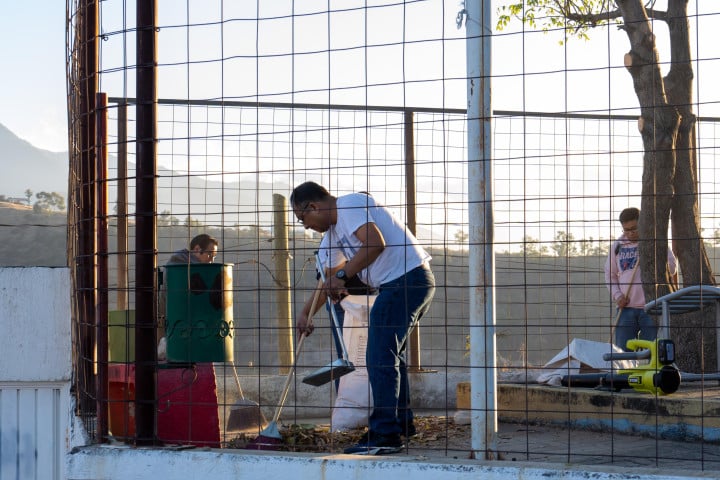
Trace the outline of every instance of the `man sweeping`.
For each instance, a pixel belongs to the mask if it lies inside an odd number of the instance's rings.
[[[366,364],[373,395],[374,410],[369,419],[369,429],[357,445],[347,448],[344,453],[371,454],[398,453],[404,446],[402,436],[409,437],[416,433],[409,398],[409,386],[405,356],[408,334],[428,310],[435,291],[435,280],[429,265],[431,257],[420,245],[417,239],[382,205],[367,193],[354,193],[334,198],[323,186],[313,182],[306,182],[296,187],[291,194],[290,203],[299,222],[305,227],[327,235],[330,247],[340,249],[347,260],[343,268],[328,277],[323,287],[333,300],[338,301],[347,293],[347,279],[357,274],[367,285],[378,289],[379,293],[370,312]],[[312,333],[312,329],[298,321],[298,329],[308,335]]]

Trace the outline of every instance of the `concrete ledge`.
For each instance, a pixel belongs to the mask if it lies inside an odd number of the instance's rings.
[[[545,424],[643,435],[672,440],[703,440],[707,442],[720,442],[720,401],[717,387],[702,390],[690,387],[671,395],[659,397],[631,391],[613,392],[588,389],[572,389],[534,385],[506,385],[498,386],[498,396],[499,420],[508,422]]]
[[[701,389],[692,385],[684,386],[674,394],[662,397],[631,391],[614,392],[589,389],[555,387],[533,384],[498,384],[498,419],[503,422],[539,424],[643,435],[672,440],[703,440],[707,442],[720,442],[720,389],[716,387]],[[437,411],[437,415],[452,415],[457,411],[470,411],[470,391],[467,372],[431,372],[411,374],[414,408],[425,412]],[[291,388],[283,418],[330,418],[335,395],[330,383],[320,387],[313,387],[300,382],[306,372],[298,372],[298,377]],[[286,377],[278,375],[258,377],[242,376],[241,383],[246,397],[259,402],[268,418],[272,415]],[[238,398],[234,380],[226,376],[224,381],[218,377],[218,395],[221,403],[230,405]]]
[[[423,457],[330,455],[310,454],[279,454],[271,452],[240,453],[208,449],[188,450],[154,449],[108,446],[91,446],[75,449],[67,458],[68,478],[75,480],[124,480],[130,478],[141,480],[184,480],[190,478],[203,478],[243,480],[268,479],[338,479],[373,480],[379,478],[412,478],[416,480],[456,480],[462,478],[492,480],[546,480],[550,478],[566,480],[623,480],[662,480],[698,478],[716,478],[699,472],[695,475],[665,469],[661,472],[644,469],[598,466],[588,470],[587,466],[575,468],[562,464],[538,464],[523,462],[504,463],[466,460],[431,461]]]
[[[632,391],[614,392],[590,389],[555,387],[533,384],[498,384],[498,419],[505,422],[540,424],[644,435],[673,440],[701,440],[720,443],[720,389],[716,387],[702,389],[692,386],[684,386],[674,394],[660,397]],[[470,410],[470,391],[467,372],[431,372],[412,374],[413,407],[418,410],[437,411],[439,415],[451,415],[458,411]],[[299,372],[290,390],[284,417],[312,418],[330,417],[335,395],[330,383],[316,388],[300,382],[307,372]],[[258,377],[242,376],[241,383],[246,397],[259,402],[268,418],[272,415],[286,377],[278,375]],[[231,405],[238,397],[233,378],[218,378],[218,395],[220,402]]]

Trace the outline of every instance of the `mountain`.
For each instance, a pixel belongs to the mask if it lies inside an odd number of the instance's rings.
[[[34,194],[41,191],[62,193],[66,197],[69,165],[67,152],[52,152],[35,147],[28,142],[19,138],[0,123],[0,165],[2,165],[2,175],[0,175],[0,194],[9,197],[25,197],[25,190],[30,189]]]
[[[189,176],[158,167],[157,210],[159,214],[168,211],[182,223],[189,216],[205,224],[256,225],[269,225],[272,220],[272,195],[276,192],[288,197],[290,188],[287,184],[249,181],[221,182],[219,177],[209,177]],[[67,200],[69,161],[67,152],[58,153],[40,149],[21,139],[0,123],[0,163],[3,167],[3,173],[0,177],[0,195],[10,198],[25,198],[25,192],[28,188],[35,194],[41,191],[61,193]],[[128,162],[129,176],[128,211],[134,213],[135,191],[133,187],[134,163]],[[109,182],[109,192],[110,212],[114,211],[117,182]],[[110,176],[116,176],[116,159],[110,157]]]
[[[162,168],[157,168],[157,213],[169,212],[183,223],[188,215],[206,225],[245,226],[255,225],[268,228],[271,224],[273,215],[273,194],[277,193],[289,198],[291,189],[287,184],[279,182],[272,183],[247,180],[224,182],[213,180],[221,176],[207,177],[182,174]],[[134,212],[135,197],[132,189],[128,198],[128,211]],[[111,184],[108,198],[116,198],[116,193]],[[131,175],[135,165],[130,163],[128,167]]]

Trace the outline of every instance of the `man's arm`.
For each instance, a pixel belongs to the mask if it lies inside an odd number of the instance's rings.
[[[617,243],[615,243],[608,255],[605,265],[605,282],[611,296],[612,300],[616,303],[619,308],[623,308],[627,303],[627,298],[620,288],[618,280],[618,271],[616,257],[616,253]]]
[[[606,285],[612,297],[613,294],[613,278],[614,276],[612,266],[614,262],[612,252],[609,252],[604,267],[604,276]]]
[[[299,335],[304,334],[309,335],[314,331],[314,326],[311,319],[314,315],[326,301],[326,294],[322,288],[322,286],[319,281],[318,284],[312,295],[307,299],[299,316],[296,322],[296,326]]]
[[[357,274],[366,268],[376,260],[385,249],[385,241],[382,233],[374,222],[370,222],[360,226],[354,234],[362,244],[353,258],[345,264],[344,269],[348,278]],[[346,292],[344,280],[339,279],[333,274],[328,277],[325,286],[333,299],[339,299],[342,294]]]
[[[355,235],[362,244],[353,258],[348,261],[344,268],[348,277],[351,277],[363,270],[375,261],[385,249],[385,242],[384,237],[375,223],[371,222],[363,225],[355,232]]]

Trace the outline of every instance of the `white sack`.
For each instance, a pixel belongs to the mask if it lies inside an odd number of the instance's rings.
[[[603,360],[603,355],[610,352],[617,353],[624,352],[620,348],[610,343],[597,342],[583,339],[573,339],[571,343],[545,364],[543,373],[538,376],[537,382],[560,386],[562,376],[578,374],[581,370],[586,371],[606,371],[636,367],[637,362],[633,360],[619,360],[609,361]]]
[[[343,337],[348,353],[348,359],[355,365],[355,371],[341,377],[339,381],[339,391],[332,410],[331,425],[331,431],[341,431],[366,426],[373,407],[372,393],[366,367],[366,351],[368,336],[369,311],[373,304],[375,297],[351,295],[344,298],[341,304],[345,311],[343,330]]]

